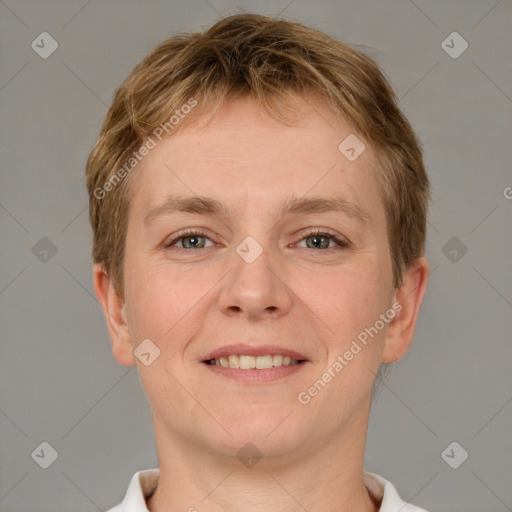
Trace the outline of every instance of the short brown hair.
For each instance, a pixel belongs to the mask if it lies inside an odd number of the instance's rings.
[[[120,179],[129,173],[125,164],[159,126],[168,125],[170,116],[193,98],[201,105],[201,110],[211,107],[213,112],[227,99],[240,95],[254,97],[275,119],[284,120],[283,112],[291,93],[306,94],[312,92],[324,100],[334,112],[353,124],[375,149],[379,168],[376,176],[382,193],[386,213],[387,233],[393,271],[393,285],[397,289],[402,286],[404,273],[415,259],[424,254],[427,215],[430,185],[424,166],[420,143],[407,120],[397,105],[397,97],[375,61],[364,53],[319,31],[295,22],[253,14],[238,14],[222,19],[203,32],[177,35],[160,43],[139,63],[115,91],[113,102],[102,125],[98,140],[90,154],[86,166],[86,179],[89,196],[89,211],[93,234],[93,260],[103,264],[117,291],[123,296],[123,261],[129,202],[129,179]]]

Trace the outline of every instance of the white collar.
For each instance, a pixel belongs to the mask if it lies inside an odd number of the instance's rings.
[[[142,470],[135,473],[132,478],[125,496],[121,503],[107,512],[149,512],[146,503],[146,499],[157,489],[160,472],[158,468],[152,469]],[[427,512],[426,510],[407,503],[402,500],[399,495],[393,484],[379,475],[364,470],[363,475],[363,480],[370,493],[376,497],[378,501],[381,501],[379,512]]]

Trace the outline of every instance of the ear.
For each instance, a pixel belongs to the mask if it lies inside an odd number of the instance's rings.
[[[406,273],[402,287],[396,293],[396,297],[393,309],[398,312],[389,324],[384,349],[382,355],[382,363],[392,363],[397,361],[403,357],[409,348],[413,338],[417,318],[426,288],[429,274],[429,265],[425,257],[419,257],[411,266]]]
[[[104,268],[103,264],[97,263],[93,267],[93,280],[95,292],[101,305],[105,315],[112,346],[112,352],[116,360],[121,364],[125,366],[132,366],[136,365],[136,360],[133,351],[132,341],[126,321],[124,302],[114,288],[110,278]]]

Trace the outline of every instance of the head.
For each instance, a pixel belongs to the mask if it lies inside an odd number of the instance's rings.
[[[178,418],[171,409],[186,400],[186,387],[237,440],[231,442],[220,429],[215,433],[217,446],[241,446],[243,440],[261,438],[279,419],[284,402],[297,411],[285,441],[277,433],[270,442],[284,451],[303,444],[308,428],[328,438],[358,412],[366,412],[378,367],[401,359],[410,345],[429,270],[424,255],[429,186],[418,139],[397,105],[395,94],[375,62],[362,52],[302,24],[245,13],[223,19],[204,32],[172,37],[153,49],[118,88],[86,167],[92,229],[95,289],[104,308],[115,355],[121,364],[137,365],[158,422],[174,433],[190,432],[190,423],[205,413],[193,400],[185,407],[187,414]],[[305,366],[291,378],[256,388],[215,380],[201,359],[220,346],[251,340],[270,341],[305,355]],[[159,357],[148,367],[136,358],[133,350],[147,338],[159,349]],[[284,211],[287,200],[344,198],[342,209],[326,209],[317,202]],[[186,227],[202,228],[193,242],[208,240],[204,248],[176,246]],[[342,241],[339,249],[315,249],[315,243],[329,240],[305,231],[311,226]],[[298,396],[331,368],[328,388]],[[206,427],[196,426],[192,436],[206,447],[214,434]],[[169,196],[193,198],[180,214],[170,208]],[[245,404],[247,415],[234,414],[221,398]],[[337,354],[353,353],[341,370],[332,369]],[[243,259],[240,247],[246,247],[256,258]],[[319,417],[329,410],[329,421]]]

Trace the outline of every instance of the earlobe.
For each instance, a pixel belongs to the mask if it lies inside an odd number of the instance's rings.
[[[394,319],[390,322],[386,337],[385,346],[382,355],[382,363],[392,363],[397,361],[405,355],[411,344],[414,334],[416,322],[422,301],[425,293],[428,280],[429,270],[429,266],[425,257],[420,257],[409,268],[406,273],[402,287],[396,292],[396,300],[394,304],[394,308],[397,313]]]
[[[113,286],[111,280],[102,264],[96,263],[93,267],[93,280],[95,292],[104,312],[112,346],[112,352],[116,360],[121,364],[125,366],[132,366],[136,365],[136,361],[133,351],[132,342],[128,327],[125,309],[125,304]]]

